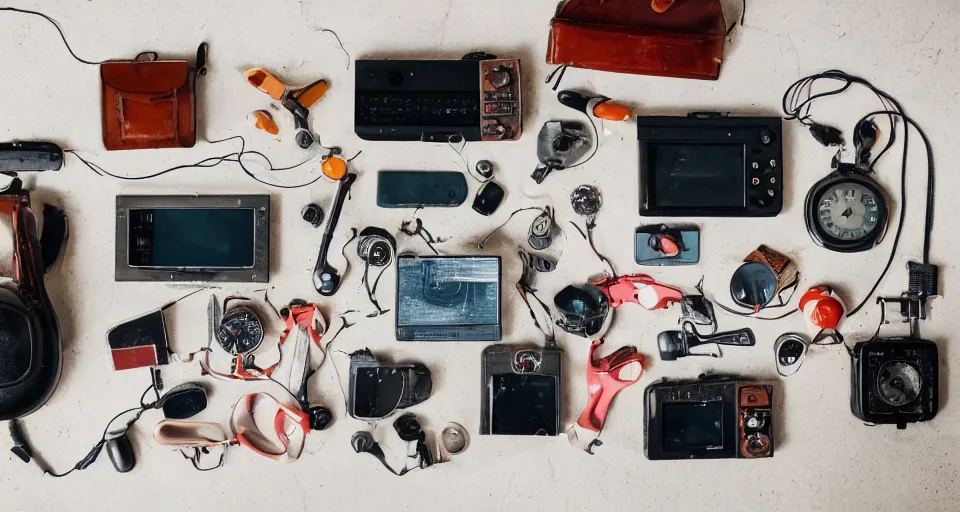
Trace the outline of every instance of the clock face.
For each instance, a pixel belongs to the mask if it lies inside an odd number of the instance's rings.
[[[258,317],[250,310],[246,308],[238,308],[227,313],[222,319],[216,334],[217,339],[221,346],[228,352],[235,355],[244,354],[257,348],[263,339],[263,327]]]
[[[817,223],[824,233],[835,239],[847,242],[851,242],[863,240],[878,232],[878,227],[881,220],[881,199],[874,191],[859,183],[851,181],[845,182],[841,181],[830,186],[821,193],[817,202]]]

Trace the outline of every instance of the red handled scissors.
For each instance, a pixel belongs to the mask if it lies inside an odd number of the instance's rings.
[[[623,389],[639,381],[643,373],[644,356],[640,354],[635,346],[625,346],[606,357],[599,359],[595,359],[595,353],[598,347],[603,344],[603,339],[593,340],[590,350],[587,366],[588,402],[578,421],[578,425],[591,431],[600,432],[603,426],[611,404],[615,396]],[[640,370],[634,378],[630,379],[621,378],[622,369],[634,363],[639,364]]]

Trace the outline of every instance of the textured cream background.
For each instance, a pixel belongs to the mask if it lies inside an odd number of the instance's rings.
[[[314,399],[333,407],[338,418],[330,430],[310,435],[302,460],[280,466],[239,449],[230,451],[225,469],[199,474],[174,451],[154,445],[150,432],[161,414],[149,412],[132,431],[140,463],[132,474],[118,475],[105,457],[90,469],[58,481],[0,451],[0,510],[591,510],[952,511],[960,498],[960,429],[956,403],[960,357],[951,344],[958,309],[955,230],[957,177],[958,5],[950,0],[856,2],[851,0],[751,0],[744,26],[733,34],[719,82],[702,82],[569,70],[562,85],[610,95],[647,114],[715,109],[777,116],[783,90],[798,77],[834,67],[864,76],[895,96],[930,134],[939,166],[938,207],[932,259],[941,266],[945,297],[936,299],[922,333],[941,344],[942,412],[934,421],[898,431],[891,427],[867,428],[849,413],[849,358],[841,348],[816,349],[798,375],[780,383],[776,458],[760,461],[648,462],[642,454],[642,405],[644,385],[664,376],[690,378],[707,369],[775,378],[771,346],[779,333],[804,328],[798,316],[773,324],[721,316],[721,328],[754,327],[758,347],[727,350],[725,359],[661,363],[656,356],[655,334],[676,324],[677,311],[651,313],[634,306],[620,310],[606,345],[636,344],[650,359],[646,377],[617,398],[596,457],[572,449],[563,438],[472,438],[470,449],[451,463],[397,479],[370,457],[353,454],[348,438],[364,425],[346,416],[331,366],[314,380]],[[190,56],[200,41],[210,42],[209,72],[200,85],[202,137],[213,140],[241,133],[279,164],[297,163],[306,155],[289,140],[273,142],[247,128],[246,113],[268,106],[268,98],[244,83],[241,69],[262,65],[293,84],[326,77],[332,89],[312,111],[313,127],[326,143],[364,152],[352,165],[360,176],[340,226],[396,228],[409,212],[380,210],[374,206],[377,169],[457,169],[456,154],[441,145],[361,142],[352,132],[353,74],[325,27],[336,29],[352,56],[458,56],[480,49],[524,59],[526,132],[519,142],[469,146],[468,159],[493,159],[509,197],[494,217],[483,220],[466,205],[453,211],[425,211],[421,217],[435,234],[452,238],[442,246],[445,253],[469,252],[473,241],[522,205],[545,204],[523,196],[547,194],[565,220],[574,218],[566,197],[578,183],[595,183],[604,193],[596,244],[623,272],[634,271],[632,232],[639,225],[634,125],[609,123],[598,156],[578,170],[556,173],[539,189],[527,178],[535,164],[536,131],[546,119],[576,119],[543,83],[546,38],[555,0],[162,1],[19,2],[59,19],[77,53],[88,59],[127,58],[152,49],[166,56]],[[122,182],[98,177],[69,157],[63,171],[31,178],[37,197],[58,200],[71,216],[71,237],[63,263],[47,280],[63,325],[65,360],[62,383],[49,403],[25,422],[34,444],[56,468],[67,468],[83,455],[113,413],[134,404],[147,384],[145,371],[113,373],[105,340],[107,328],[185,293],[181,287],[113,282],[114,195],[135,193],[272,193],[273,211],[271,297],[277,304],[296,297],[319,301],[308,281],[321,234],[298,219],[301,206],[313,200],[328,208],[336,186],[327,182],[292,191],[267,190],[231,166],[181,171],[147,182]],[[100,148],[98,69],[72,61],[50,24],[20,15],[0,12],[0,139],[50,139],[79,150],[113,172],[136,175],[234,150],[201,142],[193,149],[108,154]],[[776,219],[702,219],[704,255],[698,268],[652,270],[657,279],[689,290],[705,274],[707,290],[726,300],[726,281],[744,255],[763,242],[796,257],[807,286],[826,281],[840,287],[849,303],[860,299],[874,279],[893,239],[867,254],[840,255],[815,247],[803,228],[802,203],[808,187],[825,174],[830,154],[795,124],[785,124],[786,195],[784,211]],[[433,368],[437,393],[415,411],[433,428],[457,420],[476,434],[479,423],[479,344],[400,344],[393,340],[392,314],[350,328],[335,344],[346,352],[365,346],[398,359],[419,359]],[[518,221],[486,252],[504,255],[505,342],[541,340],[511,286],[519,273],[512,247],[521,242],[529,220]],[[906,285],[905,262],[920,257],[924,163],[918,142],[910,161],[908,224],[896,262],[880,292],[896,296]],[[582,241],[570,239],[558,273],[538,281],[545,297],[602,269]],[[564,422],[575,421],[586,398],[583,370],[588,342],[565,335],[560,342],[567,353]],[[183,352],[203,344],[203,293],[177,307],[169,319],[175,347]],[[819,104],[814,116],[848,130],[877,101],[863,91]],[[233,401],[252,386],[217,382],[203,420],[226,421]],[[354,271],[334,300],[320,301],[328,312],[368,307]],[[843,328],[851,343],[874,331],[879,311],[871,306]],[[899,152],[881,162],[878,176],[892,192],[899,179]],[[196,365],[171,365],[163,370],[168,385],[199,377]],[[320,171],[316,164],[264,178],[290,184],[308,179]],[[393,271],[379,294],[392,307]],[[417,240],[400,238],[401,250],[426,250]],[[739,1],[725,1],[728,20],[740,15]],[[277,115],[287,133],[292,134],[289,117]],[[342,374],[346,357],[333,354]]]

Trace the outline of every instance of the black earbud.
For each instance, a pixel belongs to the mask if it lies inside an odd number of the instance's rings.
[[[419,440],[423,434],[422,428],[414,413],[406,413],[396,419],[393,425],[394,428],[401,440],[411,442]]]
[[[320,406],[316,406],[308,409],[309,420],[311,429],[318,431],[326,429],[333,421],[333,413],[327,408]]]
[[[375,448],[379,447],[378,443],[374,440],[372,433],[365,431],[358,431],[351,437],[351,445],[356,453],[365,453],[372,452]]]
[[[307,205],[302,209],[301,213],[302,219],[317,228],[323,222],[325,215],[323,210],[319,205],[312,203]]]

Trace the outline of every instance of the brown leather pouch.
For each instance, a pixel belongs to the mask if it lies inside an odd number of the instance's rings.
[[[547,63],[614,72],[671,77],[716,80],[719,75],[726,29],[720,0],[677,0],[673,3],[654,0],[652,5],[646,0],[566,0],[561,2],[553,19],[548,44]]]
[[[184,60],[158,60],[155,52],[143,52],[132,61],[112,61],[101,64],[100,69],[102,92],[102,125],[104,146],[109,150],[168,148],[181,147],[186,148],[194,146],[196,139],[196,80],[206,73],[206,42],[198,47],[196,64],[192,67]]]

